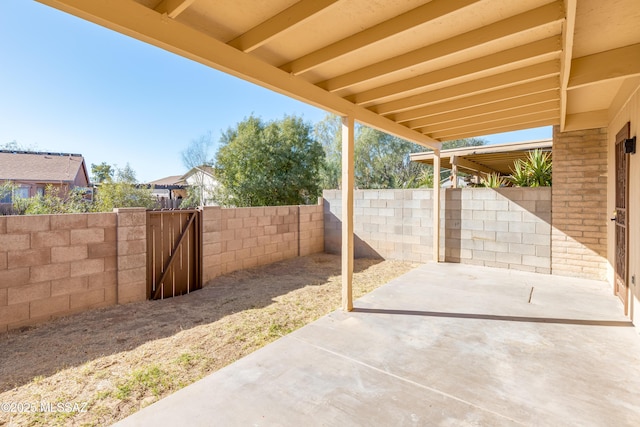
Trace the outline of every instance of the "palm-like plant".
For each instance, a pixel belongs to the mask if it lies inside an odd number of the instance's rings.
[[[526,187],[532,187],[551,186],[552,182],[552,162],[550,153],[536,149],[536,150],[529,152],[526,160],[517,159],[514,163],[510,180],[515,186]]]
[[[505,178],[499,174],[497,173],[492,173],[482,178],[482,183],[484,187],[493,188],[498,188],[504,186],[507,182]]]

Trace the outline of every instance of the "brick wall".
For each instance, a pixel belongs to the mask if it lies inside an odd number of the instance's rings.
[[[554,126],[552,206],[553,217],[552,240],[552,274],[606,280],[607,257],[607,129],[595,129],[560,133]]]
[[[116,250],[116,214],[112,213],[85,214],[0,217],[0,332],[101,306],[116,304],[117,267]]]
[[[469,189],[447,189],[442,192],[441,213],[441,244],[444,249],[445,261],[466,263],[546,273],[550,273],[550,224],[551,192],[550,188]],[[360,190],[354,192],[354,210],[355,256],[360,257],[378,257],[419,262],[432,261],[432,190],[424,189],[409,190]],[[331,190],[324,193],[325,252],[341,253],[341,191]]]
[[[293,206],[238,208],[229,209],[216,207],[205,208],[203,215],[203,266],[204,282],[210,280],[218,275],[313,253],[322,252],[324,248],[322,205],[312,206]]]

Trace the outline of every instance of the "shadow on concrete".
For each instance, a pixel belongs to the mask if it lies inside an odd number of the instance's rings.
[[[515,322],[562,324],[580,325],[591,326],[623,327],[633,327],[633,324],[629,321],[586,320],[578,319],[552,318],[508,316],[481,314],[440,312],[428,311],[405,310],[389,309],[378,309],[358,308],[356,307],[351,311],[359,313],[384,314],[397,315],[419,316],[445,318],[473,319]]]

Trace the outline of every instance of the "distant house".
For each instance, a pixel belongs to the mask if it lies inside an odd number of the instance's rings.
[[[213,196],[214,191],[218,184],[214,176],[213,168],[209,166],[203,165],[204,166],[195,167],[183,175],[178,175],[170,176],[153,181],[148,184],[152,186],[152,193],[160,201],[161,205],[168,207],[178,207],[180,200],[187,197],[187,188],[191,187],[199,190],[199,194],[203,205],[208,206],[215,205]]]
[[[89,188],[89,178],[84,159],[80,154],[0,150],[0,184],[9,183],[13,184],[15,188],[12,194],[5,194],[0,201],[3,204],[12,203],[14,197],[21,197],[25,198],[44,194],[45,189],[49,184],[60,189],[60,194],[64,194],[76,187]]]
[[[179,208],[182,200],[187,197],[187,189],[188,185],[181,175],[174,175],[152,181],[148,184],[152,187],[152,195],[155,196],[162,208]]]

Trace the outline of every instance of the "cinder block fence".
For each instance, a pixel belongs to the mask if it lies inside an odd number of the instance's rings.
[[[147,212],[139,208],[116,209],[113,213],[20,216],[0,216],[0,332],[22,327],[94,308],[146,300]],[[205,208],[203,212],[203,278],[205,282],[221,274],[325,250],[322,205],[255,208],[222,209],[218,207]]]

